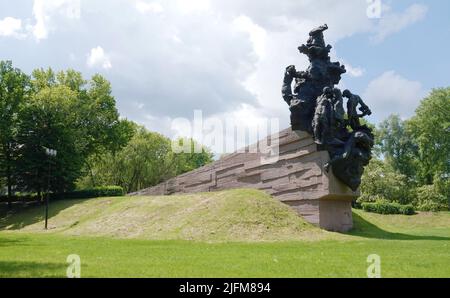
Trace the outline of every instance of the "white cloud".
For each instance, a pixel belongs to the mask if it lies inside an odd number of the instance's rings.
[[[233,24],[237,30],[247,33],[253,45],[254,49],[256,53],[259,57],[263,58],[266,52],[266,48],[267,32],[261,27],[256,24],[247,16],[241,15],[233,20]]]
[[[7,17],[2,20],[0,20],[0,36],[10,37],[21,38],[25,35],[21,33],[22,29],[22,20],[11,17]]]
[[[149,13],[162,13],[164,10],[163,6],[160,3],[156,2],[148,2],[140,0],[136,2],[136,8],[139,12],[144,14]]]
[[[350,76],[355,77],[360,77],[364,75],[365,71],[363,68],[359,67],[353,67],[353,66],[349,64],[344,62],[347,72]]]
[[[372,121],[377,122],[384,119],[392,114],[398,114],[405,118],[411,117],[418,106],[425,93],[420,82],[415,81],[411,81],[405,78],[393,71],[387,71],[369,83],[367,88],[364,93],[363,98],[373,111],[373,117],[377,119],[371,119]]]
[[[108,69],[112,68],[112,65],[109,56],[105,53],[103,48],[99,46],[96,47],[91,49],[89,56],[88,54],[87,65],[92,68],[95,67],[100,67],[104,69]]]
[[[325,35],[326,41],[333,45],[345,38],[361,33],[371,36],[374,32],[374,25],[383,22],[376,30],[388,32],[387,20],[375,21],[367,17],[367,2],[363,0],[338,1],[334,0],[283,0],[281,5],[275,5],[269,1],[247,0],[175,0],[171,1],[145,0],[83,1],[83,17],[80,16],[79,0],[34,0],[33,14],[34,19],[23,21],[22,26],[29,28],[28,34],[38,40],[44,39],[54,33],[49,40],[25,55],[19,50],[13,59],[23,62],[30,69],[46,65],[61,69],[72,67],[86,72],[86,76],[96,69],[109,69],[108,76],[121,114],[150,128],[170,135],[171,118],[192,116],[193,110],[202,109],[205,119],[213,116],[234,118],[239,122],[258,123],[257,119],[279,117],[281,129],[289,125],[289,109],[281,97],[281,83],[285,67],[294,63],[298,70],[305,70],[309,63],[307,57],[298,52],[297,47],[307,40],[309,30],[326,22],[330,28]],[[349,72],[344,78],[363,76],[365,65],[352,65],[352,60],[344,61],[336,54],[331,60],[344,62]],[[25,12],[29,14],[31,7],[19,1]],[[371,88],[369,93],[374,94],[376,88]],[[395,14],[388,11],[386,18]]]
[[[325,34],[326,41],[333,45],[338,41],[355,33],[370,32],[373,23],[366,15],[367,5],[366,1],[354,0],[345,1],[325,0],[306,1],[290,0],[284,0],[282,5],[272,5],[268,2],[254,1],[229,0],[227,1],[213,1],[213,10],[219,12],[222,18],[228,15],[233,23],[244,31],[252,43],[254,52],[258,54],[252,70],[243,81],[245,86],[257,99],[257,103],[253,105],[254,109],[246,109],[247,114],[252,112],[258,117],[269,118],[278,117],[280,121],[280,129],[289,126],[289,111],[288,107],[281,97],[281,86],[284,69],[289,65],[295,64],[298,70],[305,70],[309,64],[307,57],[298,52],[297,47],[307,41],[311,29],[323,24],[328,23],[330,29]],[[361,76],[365,71],[359,67],[350,69],[349,76]],[[342,15],[348,15],[351,14],[352,18],[342,18]],[[237,105],[234,111],[239,111]]]
[[[375,34],[372,39],[378,43],[383,41],[389,36],[399,32],[404,29],[413,24],[425,18],[428,10],[427,6],[420,4],[413,4],[407,8],[404,12],[400,13],[396,13],[390,12],[390,8],[386,7],[387,11],[381,19],[375,28]]]
[[[54,30],[56,26],[54,20],[55,17],[61,17],[67,19],[79,19],[81,12],[81,0],[34,0],[33,9],[33,15],[35,19],[35,25],[31,26],[30,30],[34,36],[37,40],[46,39],[50,31]]]

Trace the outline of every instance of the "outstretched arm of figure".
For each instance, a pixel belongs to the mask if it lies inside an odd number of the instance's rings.
[[[295,68],[295,66],[291,65],[286,68],[286,71],[284,77],[282,89],[282,95],[287,104],[290,105],[293,98],[292,89],[292,83],[294,79],[297,72]]]
[[[364,103],[362,99],[358,96],[358,103],[359,103],[361,107],[359,109],[362,113],[363,114],[358,114],[358,117],[362,118],[362,117],[366,116],[370,116],[372,113],[369,107]]]

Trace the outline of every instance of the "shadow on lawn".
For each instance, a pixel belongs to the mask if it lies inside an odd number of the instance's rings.
[[[11,210],[1,214],[0,219],[0,231],[5,230],[18,230],[30,225],[37,223],[44,220],[45,209],[45,205],[36,204],[36,205],[25,206],[19,205],[16,206]],[[85,200],[56,200],[58,201],[51,202],[49,206],[49,219],[56,215],[65,209],[72,207],[72,206],[84,201]]]
[[[45,263],[31,262],[9,261],[0,261],[0,277],[7,277],[11,278],[18,277],[64,277],[67,265],[63,263]]]
[[[25,244],[27,240],[23,238],[21,239],[9,239],[1,238],[0,236],[0,248],[3,247],[20,245],[25,245]]]
[[[411,235],[407,234],[397,233],[391,232],[384,230],[370,222],[367,221],[356,213],[353,213],[354,229],[348,233],[350,235],[363,237],[368,238],[387,240],[433,240],[450,241],[450,237],[432,236]]]

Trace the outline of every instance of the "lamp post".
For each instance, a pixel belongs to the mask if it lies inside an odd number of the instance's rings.
[[[45,230],[49,229],[48,228],[48,215],[49,203],[50,189],[51,169],[51,158],[57,156],[57,151],[55,150],[44,147],[46,155],[48,156],[48,184],[46,200],[45,217]]]

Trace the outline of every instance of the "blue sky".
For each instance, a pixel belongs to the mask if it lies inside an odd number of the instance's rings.
[[[410,117],[421,100],[432,88],[450,86],[450,60],[448,56],[450,45],[450,0],[377,0],[381,5],[381,18],[369,18],[367,12],[369,3],[365,0],[188,0],[24,0],[18,1],[0,0],[0,59],[13,61],[14,65],[29,73],[37,67],[51,67],[57,70],[72,68],[80,71],[87,77],[99,72],[112,82],[114,95],[121,115],[166,135],[187,134],[183,126],[174,124],[174,120],[181,117],[191,119],[195,110],[201,110],[205,118],[231,119],[252,127],[267,118],[279,118],[281,129],[289,126],[289,112],[279,93],[285,67],[294,63],[299,70],[307,67],[307,60],[298,53],[297,47],[307,41],[309,30],[326,22],[330,28],[325,35],[326,41],[333,45],[333,59],[343,62],[349,70],[342,80],[341,89],[347,88],[362,96],[375,114],[368,120],[377,123],[392,113],[398,113],[404,118]]]
[[[352,88],[357,89],[361,92],[371,80],[387,70],[394,70],[411,80],[420,81],[426,91],[439,87],[450,86],[450,59],[449,55],[450,43],[450,1],[436,0],[417,2],[405,0],[390,1],[394,10],[399,11],[405,10],[412,3],[421,3],[427,6],[428,10],[425,18],[400,32],[387,38],[381,43],[377,44],[371,41],[367,34],[362,33],[340,41],[335,46],[342,57],[351,61],[356,65],[363,65],[366,72],[363,77],[350,79],[349,84],[352,83]]]

